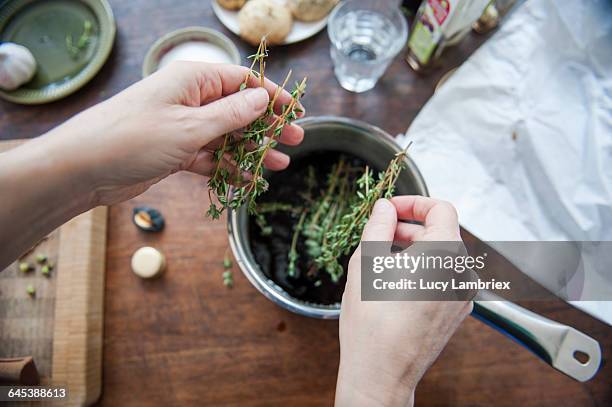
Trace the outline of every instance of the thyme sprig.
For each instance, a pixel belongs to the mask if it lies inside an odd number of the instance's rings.
[[[325,235],[325,239],[321,247],[321,254],[314,260],[317,267],[329,273],[333,281],[337,282],[345,272],[339,261],[341,257],[349,254],[352,249],[358,245],[365,225],[377,200],[381,198],[391,198],[395,190],[395,184],[400,173],[405,167],[405,159],[410,143],[406,149],[396,154],[385,171],[378,174],[378,178],[375,183],[372,173],[368,167],[357,181],[358,188],[347,209],[340,219]]]
[[[66,47],[69,53],[73,59],[76,59],[83,50],[85,50],[91,41],[92,35],[92,28],[93,30],[92,22],[86,19],[83,23],[83,31],[81,35],[77,40],[75,44],[72,35],[67,35],[65,39],[66,43]]]
[[[302,111],[300,107],[299,101],[305,90],[306,84],[306,78],[299,82],[290,93],[291,101],[282,107],[282,111],[277,116],[273,111],[278,98],[290,79],[291,71],[289,71],[281,86],[277,88],[269,103],[265,113],[245,128],[240,135],[229,133],[224,136],[222,145],[214,151],[213,158],[216,163],[214,172],[208,183],[209,189],[210,206],[206,214],[214,219],[218,218],[226,207],[236,209],[247,202],[249,213],[257,214],[256,198],[268,189],[268,183],[263,176],[263,163],[268,151],[276,146],[284,126],[295,120]],[[252,61],[250,68],[238,90],[246,89],[251,78],[259,78],[259,86],[264,87],[266,59],[268,54],[265,38],[263,38],[256,53],[249,57]],[[222,165],[225,159],[234,163],[238,171],[235,175]],[[231,184],[235,186],[230,196],[230,188]],[[245,173],[250,175],[245,177]]]
[[[294,229],[290,249],[288,255],[288,263],[287,274],[291,277],[296,277],[297,273],[297,269],[296,265],[299,258],[297,247],[299,236],[303,233],[305,222],[310,211],[310,207],[313,202],[313,193],[317,185],[314,167],[310,166],[308,168],[308,174],[306,178],[306,182],[307,190],[300,194],[305,204],[301,209],[301,213],[297,224]]]
[[[288,265],[287,272],[288,276],[292,277],[296,277],[296,264],[299,257],[297,250],[297,244],[299,236],[301,233],[304,226],[304,222],[308,213],[308,209],[304,209],[301,214],[298,222],[294,229],[294,231],[290,248],[288,255]]]
[[[268,223],[265,215],[271,213],[284,212],[288,212],[294,214],[300,213],[304,208],[300,206],[296,206],[286,203],[270,202],[259,204],[257,207],[256,213],[254,214],[255,218],[255,222],[260,229],[262,236],[268,236],[272,234],[272,227]]]
[[[285,212],[297,213],[301,212],[302,208],[301,206],[296,206],[288,203],[272,202],[268,202],[266,203],[262,203],[257,206],[257,212],[262,214],[280,212],[278,211]]]

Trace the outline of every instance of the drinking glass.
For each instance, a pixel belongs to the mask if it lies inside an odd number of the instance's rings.
[[[373,88],[392,60],[403,47],[407,40],[408,30],[406,19],[398,6],[398,2],[391,0],[346,0],[334,9],[328,19],[328,33],[331,44],[330,52],[334,65],[334,72],[340,84],[344,89],[355,92],[363,92]]]

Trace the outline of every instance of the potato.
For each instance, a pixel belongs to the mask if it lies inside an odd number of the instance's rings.
[[[226,9],[231,10],[238,10],[242,8],[247,0],[216,0],[220,6]]]
[[[238,17],[241,37],[252,45],[258,45],[262,37],[266,36],[268,43],[272,45],[282,43],[290,31],[292,26],[293,21],[290,10],[285,6],[275,0],[249,0],[240,11]]]
[[[307,22],[320,20],[328,14],[338,2],[338,0],[288,0],[288,5],[294,17],[298,20]]]

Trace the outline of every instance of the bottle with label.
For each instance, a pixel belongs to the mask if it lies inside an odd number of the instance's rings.
[[[406,59],[410,66],[416,71],[421,71],[430,66],[433,61],[438,58],[445,46],[457,39],[469,31],[472,23],[478,19],[491,0],[424,0],[421,4],[413,23],[413,27],[408,42],[408,53]]]

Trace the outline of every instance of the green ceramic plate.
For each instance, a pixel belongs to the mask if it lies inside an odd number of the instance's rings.
[[[27,47],[33,54],[37,62],[37,72],[33,79],[16,90],[8,92],[0,90],[0,97],[11,102],[26,104],[42,104],[62,98],[78,90],[96,75],[107,59],[113,46],[116,29],[112,11],[106,0],[10,0],[5,2],[0,10],[0,42],[13,42]]]

